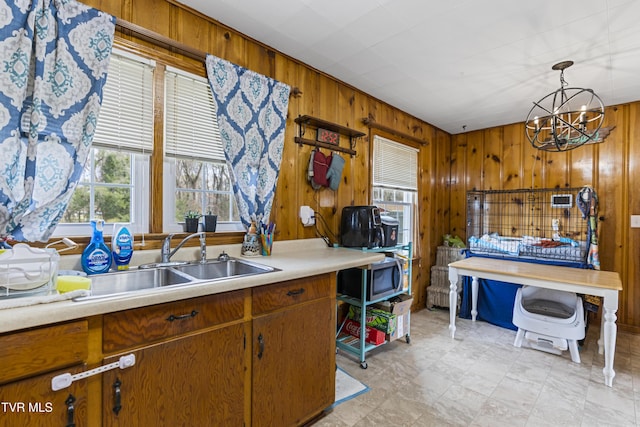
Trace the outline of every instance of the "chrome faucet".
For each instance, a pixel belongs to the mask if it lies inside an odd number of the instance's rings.
[[[205,264],[207,255],[206,252],[206,235],[203,231],[186,236],[174,249],[171,249],[171,240],[174,234],[169,234],[163,241],[161,251],[161,263],[166,263],[170,262],[170,258],[189,240],[195,237],[199,237],[200,243],[200,262]]]

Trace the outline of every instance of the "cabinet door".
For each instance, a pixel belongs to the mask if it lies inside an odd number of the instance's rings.
[[[328,297],[303,304],[294,305],[286,309],[254,318],[252,351],[253,369],[252,394],[252,426],[286,426],[299,425],[318,414],[333,403],[335,394],[335,302]]]
[[[0,426],[5,427],[23,426],[36,427],[64,427],[74,423],[76,427],[87,426],[87,391],[86,380],[75,381],[68,388],[54,392],[51,388],[51,380],[54,376],[68,372],[73,374],[81,372],[85,368],[79,367],[41,375],[0,386]]]
[[[222,328],[179,338],[135,351],[136,363],[132,368],[104,372],[103,396],[104,426],[242,426],[244,421],[245,357],[245,324],[240,323]],[[105,364],[115,361],[118,355],[104,360]]]

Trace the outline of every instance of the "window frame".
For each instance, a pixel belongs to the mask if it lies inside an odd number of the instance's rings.
[[[92,177],[91,181],[81,181],[77,183],[90,187],[90,201],[94,200],[96,188],[102,187],[113,188],[122,187],[129,188],[131,193],[130,204],[130,220],[127,224],[131,229],[133,233],[148,233],[150,224],[149,200],[145,201],[141,197],[148,196],[150,185],[150,165],[154,139],[153,106],[141,115],[152,122],[147,126],[141,127],[139,142],[133,144],[123,141],[123,137],[113,138],[110,131],[114,125],[111,121],[118,122],[122,116],[118,115],[109,122],[106,131],[110,133],[105,136],[105,141],[96,141],[95,136],[86,163],[93,167],[96,149],[129,154],[130,162],[129,166],[131,179],[129,184],[110,184],[96,183],[94,173],[90,171]],[[147,94],[138,101],[153,100],[153,84],[156,67],[156,61],[146,56],[124,50],[114,46],[112,53],[126,60],[131,60],[142,65],[140,69],[141,75],[146,75],[149,85]],[[68,223],[59,222],[51,236],[55,238],[73,236],[92,235],[92,230],[90,222]],[[115,229],[115,223],[105,223],[104,235],[111,235],[111,230]],[[131,132],[136,127],[129,120],[128,116],[124,115],[126,123],[125,131]],[[117,94],[118,98],[113,108],[122,108],[122,102],[128,105],[126,97],[123,101]],[[131,85],[125,84],[114,88],[119,93],[126,92]],[[91,219],[95,217],[93,202],[90,202]],[[131,99],[139,98],[132,95]],[[101,133],[97,133],[99,139]]]
[[[221,144],[219,148],[212,148],[196,154],[194,150],[181,150],[175,146],[176,142],[172,137],[170,142],[167,135],[170,131],[174,135],[175,130],[169,130],[167,123],[168,108],[166,108],[168,88],[168,75],[173,74],[177,76],[173,81],[179,84],[179,78],[190,78],[206,85],[210,91],[207,78],[173,64],[167,64],[162,73],[162,78],[164,94],[162,107],[164,112],[165,123],[162,141],[164,149],[163,164],[163,181],[162,185],[163,191],[163,232],[179,232],[183,230],[180,223],[175,221],[176,215],[176,159],[181,159],[215,163],[226,162],[216,121],[211,127],[212,136]],[[219,214],[216,232],[226,232],[245,231],[240,220],[236,221],[221,220]],[[237,204],[232,185],[228,192],[224,191],[230,195],[232,204]],[[202,193],[216,193],[216,190],[196,189],[193,192]],[[211,95],[211,106],[215,115],[215,104]],[[194,140],[186,145],[194,147]],[[199,213],[204,214],[204,211]]]
[[[409,227],[399,230],[401,235],[408,235],[408,241],[402,242],[398,239],[398,244],[404,244],[417,241],[418,236],[419,188],[418,184],[419,180],[419,149],[411,144],[407,144],[399,140],[391,138],[375,133],[371,137],[371,196],[372,204],[381,207],[385,205],[407,206],[410,216],[401,226],[408,224]],[[405,182],[400,185],[381,184],[376,182],[376,167],[379,163],[376,159],[376,142],[377,138],[385,144],[397,144],[397,148],[415,153],[415,185]],[[404,201],[386,201],[375,198],[377,189],[383,194],[385,190],[405,193]],[[406,201],[407,195],[411,195],[412,201]]]
[[[140,153],[132,153],[132,223],[128,224],[134,234],[164,234],[183,231],[181,225],[175,222],[175,191],[167,188],[167,183],[172,183],[171,187],[175,188],[175,163],[168,161],[165,152],[164,123],[158,128],[158,117],[164,117],[165,90],[164,81],[166,72],[176,72],[195,76],[200,79],[206,79],[204,70],[188,61],[165,55],[158,51],[141,46],[134,46],[128,41],[116,38],[113,51],[127,58],[138,60],[142,63],[153,64],[153,88],[154,94],[152,100],[153,122],[153,135],[152,150],[142,149]],[[73,236],[91,236],[92,231],[90,223],[64,223],[57,226],[51,238]],[[216,232],[236,233],[246,231],[240,221],[218,221]],[[162,197],[151,197],[145,201],[138,197],[148,197],[151,192],[151,185],[162,190]],[[105,225],[105,236],[111,235],[112,228],[110,223]],[[162,216],[162,228],[160,229],[157,216]],[[231,188],[232,203],[236,203],[235,196]],[[94,144],[91,149],[97,148],[99,144]],[[119,151],[129,151],[124,149]]]

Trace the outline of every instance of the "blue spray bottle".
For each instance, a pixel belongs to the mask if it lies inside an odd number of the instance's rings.
[[[88,275],[108,272],[111,264],[111,252],[107,245],[104,242],[103,234],[104,220],[91,220],[93,234],[90,242],[83,252],[81,258],[81,264],[83,269]]]

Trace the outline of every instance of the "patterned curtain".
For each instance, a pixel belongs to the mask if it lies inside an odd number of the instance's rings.
[[[206,67],[209,81],[217,107],[218,125],[227,163],[231,170],[231,178],[242,223],[248,228],[252,220],[268,223],[278,177],[282,155],[290,86],[208,54],[206,60]]]
[[[111,16],[72,0],[30,0],[8,1],[0,0],[0,237],[10,235],[17,241],[44,241],[48,239],[62,216],[79,179],[88,155],[96,125],[115,31],[115,19]]]

